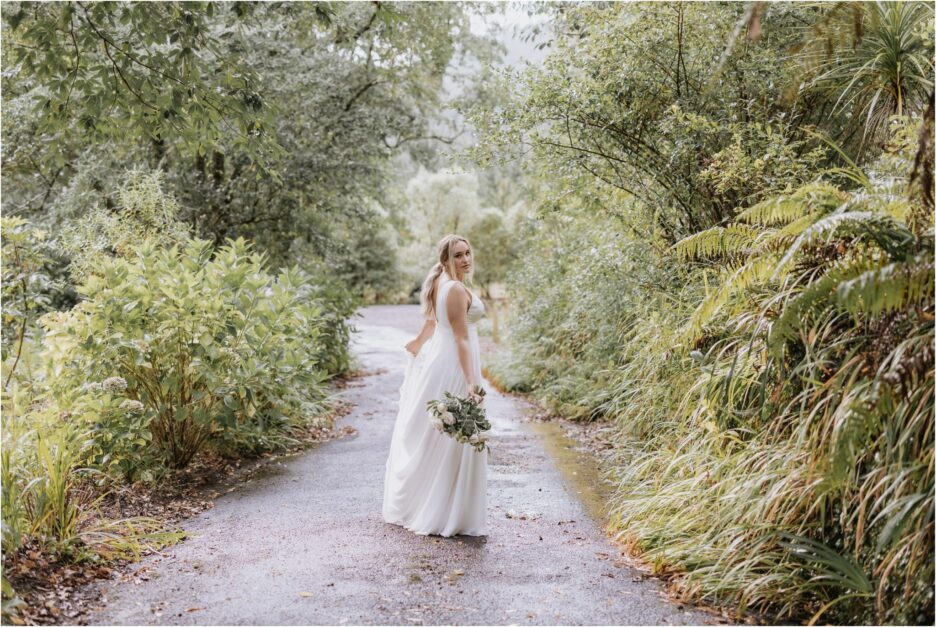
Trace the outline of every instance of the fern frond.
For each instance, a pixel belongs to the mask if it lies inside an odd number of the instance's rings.
[[[790,195],[770,198],[752,206],[739,213],[736,219],[740,222],[769,226],[789,223],[814,213],[823,215],[833,211],[848,199],[848,195],[829,183],[815,182],[797,189]]]
[[[795,337],[796,333],[807,321],[811,312],[821,304],[828,306],[828,301],[838,285],[838,280],[834,277],[827,274],[804,289],[794,298],[788,302],[776,320],[772,323],[768,338],[769,349],[776,355],[780,354],[786,341]]]
[[[932,301],[934,292],[934,264],[931,257],[918,256],[910,262],[895,262],[879,268],[868,271],[853,279],[843,282],[836,287],[836,299],[837,305],[854,316],[862,313],[872,315],[905,308],[911,305],[923,302]]]
[[[766,281],[773,274],[778,255],[767,255],[753,258],[726,277],[722,283],[700,303],[690,318],[683,334],[683,340],[691,342],[698,338],[703,328],[733,296],[757,283]]]
[[[733,224],[726,227],[718,226],[696,233],[685,238],[673,245],[672,249],[682,260],[705,258],[740,252],[748,249],[753,245],[762,230],[742,224]]]
[[[788,250],[797,237],[822,218],[822,214],[812,213],[801,217],[793,221],[779,229],[772,229],[766,232],[761,240],[761,248],[758,252],[762,253],[771,252],[778,252]]]
[[[784,304],[780,314],[772,323],[768,338],[768,348],[778,356],[786,341],[794,337],[797,331],[818,314],[832,306],[837,288],[845,281],[855,278],[870,270],[874,262],[865,256],[847,260],[843,260],[828,270],[824,275],[810,283]]]
[[[834,237],[865,237],[875,242],[894,259],[902,259],[914,240],[913,235],[908,229],[889,216],[874,212],[862,211],[858,212],[837,213],[823,217],[800,235],[791,246],[777,267],[777,276],[792,262],[802,248],[822,241],[827,242]]]
[[[903,191],[900,178],[888,178],[875,181],[875,187],[870,190],[859,190],[852,192],[852,198],[840,207],[840,212],[850,212],[853,206],[865,211],[872,211],[890,216],[899,222],[905,222],[911,210],[909,202]]]

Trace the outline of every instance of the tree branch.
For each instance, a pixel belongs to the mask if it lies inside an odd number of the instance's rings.
[[[348,112],[354,104],[366,91],[375,86],[382,83],[383,81],[373,79],[366,82],[361,88],[360,87],[348,101],[343,108],[344,112]]]

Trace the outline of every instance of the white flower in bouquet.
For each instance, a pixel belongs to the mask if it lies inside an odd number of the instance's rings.
[[[445,400],[432,400],[427,403],[431,424],[444,435],[451,437],[458,443],[470,445],[480,453],[487,448],[487,436],[482,433],[492,427],[485,417],[485,411],[478,399],[473,397],[465,398],[454,397],[450,392],[445,392]],[[474,392],[483,398],[483,390],[478,389]]]

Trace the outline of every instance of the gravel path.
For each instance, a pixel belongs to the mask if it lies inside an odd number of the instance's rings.
[[[415,306],[365,308],[357,321],[354,351],[366,373],[340,394],[357,406],[341,423],[357,428],[358,435],[329,442],[273,465],[244,486],[217,499],[213,509],[186,521],[182,527],[196,536],[136,564],[121,578],[95,583],[103,595],[101,608],[84,617],[89,624],[332,624],[700,624],[717,622],[714,616],[668,601],[655,580],[646,579],[620,561],[596,522],[591,520],[536,433],[523,423],[524,404],[490,389],[486,403],[493,425],[489,472],[489,536],[485,538],[446,538],[418,536],[381,520],[382,483],[405,356],[401,345],[416,333],[420,320]],[[509,518],[506,511],[533,512],[533,519]]]

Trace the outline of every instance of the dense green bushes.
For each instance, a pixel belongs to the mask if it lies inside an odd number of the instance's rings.
[[[513,107],[488,119],[489,139],[503,141],[520,136],[534,145],[532,187],[537,210],[521,237],[519,263],[514,267],[509,350],[491,370],[504,385],[530,391],[553,410],[571,416],[609,419],[617,425],[610,475],[617,485],[609,510],[619,537],[662,571],[674,573],[689,596],[791,619],[859,623],[931,623],[933,619],[934,446],[933,431],[934,256],[932,191],[907,184],[917,156],[918,179],[931,184],[932,141],[918,141],[921,100],[900,100],[899,94],[933,89],[923,74],[895,75],[887,65],[868,66],[860,79],[881,98],[855,98],[854,86],[781,63],[793,44],[814,54],[795,21],[845,29],[835,11],[776,3],[741,14],[741,6],[658,4],[572,7],[561,18],[568,30],[543,68],[526,75]],[[871,46],[886,47],[895,28],[902,43],[887,54],[932,72],[932,25],[922,4],[909,13],[891,3],[856,9],[852,16]],[[837,49],[837,34],[829,35],[821,68],[848,64],[854,49]],[[712,47],[711,32],[749,26],[749,35]],[[846,154],[878,155],[856,165]],[[922,136],[932,136],[932,106]],[[877,121],[900,110],[914,116]]]
[[[349,319],[357,303],[330,280],[317,280],[293,267],[273,274],[266,269],[266,258],[241,238],[217,249],[211,243],[191,238],[174,217],[175,202],[162,191],[158,176],[133,171],[120,197],[125,203],[118,218],[94,214],[66,240],[81,301],[71,309],[38,315],[47,304],[48,281],[32,279],[48,260],[40,239],[23,220],[4,221],[3,258],[5,270],[15,279],[4,295],[27,306],[4,308],[5,324],[17,330],[3,344],[4,389],[3,404],[3,553],[10,556],[26,543],[41,542],[57,552],[105,556],[138,552],[143,544],[170,541],[178,535],[161,530],[159,521],[138,518],[124,521],[99,520],[94,517],[92,497],[111,481],[155,481],[171,469],[185,466],[205,447],[223,455],[246,455],[282,447],[294,439],[295,432],[321,420],[328,407],[325,381],[349,368]],[[5,582],[4,598],[13,603],[13,594]]]
[[[652,281],[655,269],[647,260],[654,252],[650,242],[635,241],[625,236],[626,225],[614,218],[589,215],[580,209],[571,208],[562,214],[548,214],[541,219],[527,222],[521,236],[524,242],[520,259],[510,276],[513,314],[510,325],[511,353],[497,357],[491,369],[505,389],[517,391],[536,390],[538,399],[550,409],[567,416],[584,417],[594,416],[607,383],[605,372],[620,362],[621,330],[637,318],[631,303],[639,298],[636,292],[643,282]]]
[[[516,272],[509,353],[493,366],[494,375],[510,388],[531,390],[547,407],[569,416],[604,417],[617,422],[612,520],[620,536],[661,569],[680,571],[682,585],[691,595],[792,618],[829,613],[836,621],[918,623],[932,617],[934,452],[933,431],[933,223],[912,228],[909,219],[920,207],[905,194],[912,146],[906,142],[867,175],[851,172],[867,184],[853,191],[822,181],[767,199],[739,214],[737,222],[698,233],[660,254],[650,245],[614,234],[614,220],[580,216],[571,211],[535,220],[526,236],[524,263]]]
[[[335,360],[318,341],[326,334],[324,307],[303,294],[306,280],[295,271],[284,270],[276,279],[264,271],[262,255],[252,253],[242,239],[215,251],[209,243],[195,240],[178,249],[159,250],[145,241],[128,257],[108,259],[78,288],[85,298],[74,310],[45,317],[45,354],[52,390],[60,403],[85,383],[118,376],[126,380],[128,397],[141,402],[148,419],[130,421],[125,425],[110,423],[102,429],[112,437],[126,429],[146,427],[134,436],[151,438],[158,454],[170,467],[183,467],[210,438],[248,450],[273,447],[296,419],[321,412],[322,382],[330,373],[320,366],[321,359]],[[120,452],[105,447],[102,454],[114,460],[125,457]]]
[[[698,593],[732,599],[743,607],[768,607],[786,617],[806,608],[817,614],[834,607],[836,616],[849,622],[924,623],[932,612],[933,548],[933,231],[913,233],[905,223],[912,206],[900,197],[906,179],[881,171],[862,189],[848,192],[820,184],[759,204],[739,215],[737,237],[728,237],[734,226],[703,232],[678,244],[676,254],[696,254],[705,239],[715,242],[705,257],[724,269],[692,313],[677,321],[676,354],[682,362],[678,371],[651,370],[651,376],[681,394],[666,417],[649,410],[627,367],[614,391],[618,396],[633,392],[631,404],[612,407],[624,431],[619,448],[619,489],[612,506],[621,531],[652,558],[686,567],[685,584]],[[643,430],[643,442],[626,438],[634,422],[657,427]]]

